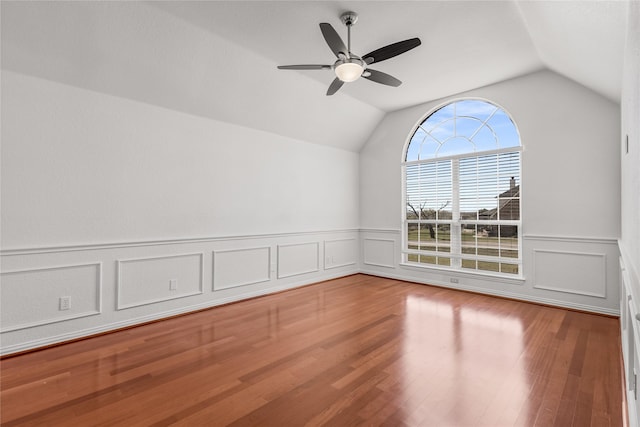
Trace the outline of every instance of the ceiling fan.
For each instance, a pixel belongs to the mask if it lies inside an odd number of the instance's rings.
[[[334,70],[336,77],[330,85],[326,94],[328,96],[337,92],[345,82],[352,82],[362,77],[375,82],[396,87],[403,83],[391,75],[369,68],[369,65],[386,60],[406,52],[420,45],[422,41],[418,38],[408,39],[385,46],[360,57],[351,52],[351,27],[358,21],[358,15],[354,12],[344,12],[339,19],[347,26],[348,42],[347,47],[330,23],[320,23],[320,29],[329,47],[338,58],[333,65],[319,65],[315,64],[278,66],[278,69],[291,70]]]

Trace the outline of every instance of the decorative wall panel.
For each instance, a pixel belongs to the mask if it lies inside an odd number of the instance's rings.
[[[533,253],[534,265],[534,288],[591,296],[606,298],[606,254],[559,251],[535,249]]]
[[[123,260],[118,260],[117,310],[119,310],[203,293],[203,253],[193,253],[191,254],[181,254]]]
[[[88,264],[66,265],[3,272],[1,288],[1,318],[2,332],[6,332],[99,314],[101,309],[102,264],[98,263]],[[68,298],[69,304],[67,309],[61,309],[60,298]]]
[[[278,279],[299,275],[311,273],[319,271],[319,242],[310,242],[308,243],[298,243],[294,244],[278,245]]]
[[[383,239],[365,238],[363,241],[363,263],[365,264],[384,267],[395,268],[395,241],[390,239]]]
[[[258,247],[252,248],[213,251],[213,289],[218,290],[253,284],[269,281],[270,277],[271,251],[271,247]]]
[[[358,257],[358,247],[356,239],[351,238],[349,239],[325,240],[324,245],[325,250],[324,257],[325,261],[324,268],[327,269],[342,267],[356,264]]]

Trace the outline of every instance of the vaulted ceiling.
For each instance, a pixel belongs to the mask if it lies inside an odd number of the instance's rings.
[[[484,86],[546,68],[571,79],[618,103],[620,98],[625,30],[628,6],[627,1],[502,1],[294,1],[43,2],[2,2],[2,69],[258,129],[297,139],[358,151],[385,113]],[[359,13],[359,20],[352,30],[352,50],[359,55],[400,40],[419,36],[422,46],[372,67],[401,79],[404,83],[396,89],[362,79],[345,85],[335,96],[324,96],[334,76],[331,71],[278,71],[275,65],[312,63],[331,64],[335,59],[320,33],[318,22],[330,22],[346,41],[346,30],[338,16],[349,9]]]

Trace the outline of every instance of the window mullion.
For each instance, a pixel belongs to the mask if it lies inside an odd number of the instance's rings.
[[[450,229],[450,250],[452,255],[461,255],[461,236],[460,213],[460,176],[459,159],[452,159],[452,169],[451,173],[452,179],[452,223]],[[457,257],[453,257],[451,260],[451,266],[455,268],[461,268],[461,260]]]

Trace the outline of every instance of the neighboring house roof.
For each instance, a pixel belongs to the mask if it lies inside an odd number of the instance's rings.
[[[520,218],[520,205],[519,203],[520,189],[519,185],[515,185],[508,190],[498,195],[498,207],[479,213],[479,219],[489,219],[493,220],[497,219],[498,208],[500,210],[500,219],[507,220]]]

